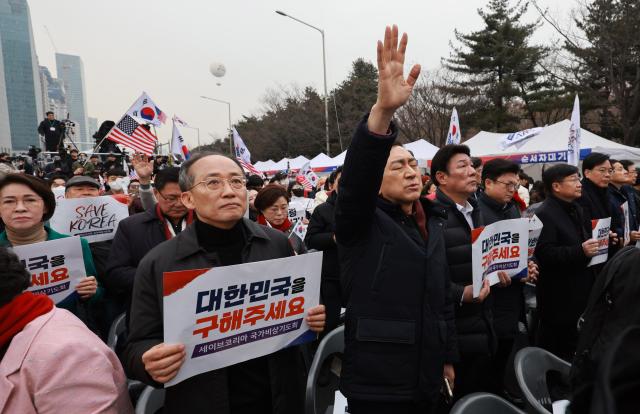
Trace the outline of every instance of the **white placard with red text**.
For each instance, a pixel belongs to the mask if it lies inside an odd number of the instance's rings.
[[[314,340],[318,336],[308,328],[305,317],[309,309],[319,304],[322,252],[318,252],[285,258],[215,268],[172,272],[165,273],[163,278],[164,342],[170,344],[180,343],[185,345],[186,358],[177,375],[165,385],[172,386],[193,376],[273,353],[284,348]]]
[[[484,280],[488,278],[491,286],[499,282],[498,272],[505,272],[512,278],[527,277],[528,248],[529,240],[529,219],[521,218],[498,221],[489,225],[472,230],[472,244],[473,296],[478,297]]]
[[[24,264],[31,277],[31,286],[26,290],[39,294],[46,294],[57,304],[76,294],[75,288],[80,281],[86,277],[81,241],[78,236],[59,239],[19,246],[12,247],[12,249]]]
[[[607,218],[597,219],[592,220],[592,238],[598,241],[598,251],[597,255],[592,257],[588,265],[591,266],[606,262],[608,256],[610,227],[611,223],[611,217]]]
[[[100,241],[111,240],[114,236],[120,221],[128,216],[128,206],[112,197],[108,196],[67,199],[63,199],[59,200],[53,217],[49,221],[51,228],[60,233],[77,236],[81,236],[91,243]]]

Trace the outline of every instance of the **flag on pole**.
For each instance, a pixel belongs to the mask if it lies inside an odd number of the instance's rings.
[[[159,109],[147,94],[146,92],[143,92],[141,96],[137,99],[127,112],[127,114],[143,123],[148,123],[159,127],[161,124],[166,122],[166,116],[164,112]]]
[[[173,129],[171,145],[171,153],[176,161],[184,161],[189,159],[190,154],[183,137],[182,134],[178,128],[177,123],[174,118]]]
[[[110,131],[105,138],[118,143],[137,152],[143,153],[148,156],[153,154],[157,140],[151,131],[144,127],[128,114],[125,114],[115,126]]]
[[[298,182],[299,182],[304,186],[306,190],[311,190],[317,185],[319,178],[312,169],[310,165],[310,161],[303,165],[299,172],[298,178]]]
[[[450,124],[448,132],[446,141],[446,145],[453,144],[460,144],[461,138],[461,134],[460,130],[458,114],[456,109],[454,106],[450,120]]]
[[[572,112],[571,119],[568,142],[567,159],[568,164],[578,166],[580,158],[581,134],[579,100],[578,95],[576,95]]]
[[[254,175],[258,175],[262,176],[262,173],[255,168],[251,163],[251,158],[250,153],[248,149],[244,143],[241,137],[235,128],[232,129],[234,147],[236,158],[246,172]]]
[[[173,121],[179,125],[180,126],[189,128],[189,127],[188,123],[183,120],[176,115],[173,116]]]

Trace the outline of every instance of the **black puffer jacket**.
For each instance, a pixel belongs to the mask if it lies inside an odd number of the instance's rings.
[[[498,338],[512,338],[517,334],[518,322],[524,307],[523,283],[518,280],[513,280],[509,286],[505,287],[494,285],[491,289],[492,314],[494,323],[494,328]],[[500,204],[488,196],[483,192],[478,199],[478,202],[484,224],[487,225],[504,220],[520,218],[520,213],[516,204],[512,202],[505,204]]]
[[[489,354],[495,350],[495,338],[491,310],[491,295],[482,303],[462,303],[461,300],[465,286],[472,284],[472,261],[471,230],[464,216],[457,208],[455,202],[438,189],[436,196],[436,201],[447,210],[447,219],[444,231],[444,240],[446,248],[446,257],[449,264],[449,272],[452,286],[451,290],[452,300],[455,305],[456,325],[459,351],[462,355]],[[472,197],[468,200],[473,208],[472,216],[475,227],[480,227],[483,223],[477,202]]]
[[[378,197],[386,162],[397,134],[395,127],[391,126],[392,134],[383,137],[369,133],[365,119],[357,128],[347,154],[340,182],[335,218],[343,291],[347,304],[345,327],[345,347],[340,388],[347,398],[368,401],[435,401],[441,387],[444,362],[455,362],[456,357],[454,317],[449,292],[449,281],[442,232],[445,211],[427,200],[421,200],[415,204],[415,214],[406,215],[398,207]]]

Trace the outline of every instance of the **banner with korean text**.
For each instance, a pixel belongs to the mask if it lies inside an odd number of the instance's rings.
[[[273,353],[287,347],[313,341],[317,335],[309,329],[304,319],[309,309],[319,304],[322,252],[291,257],[217,268],[170,272],[164,274],[163,284],[164,296],[164,342],[170,344],[180,343],[185,345],[186,359],[178,373],[166,386],[172,386],[193,376]]]
[[[588,265],[591,266],[606,262],[608,257],[610,227],[611,223],[611,218],[596,219],[592,220],[592,238],[598,241],[598,253],[592,257]]]
[[[31,276],[31,284],[27,290],[35,294],[46,294],[57,304],[62,302],[76,294],[75,288],[82,279],[86,277],[81,241],[78,236],[59,239],[19,246],[12,247],[12,249],[20,259]]]
[[[114,236],[120,221],[128,216],[128,206],[109,196],[101,196],[99,197],[64,199],[59,200],[54,214],[49,223],[51,227],[56,231],[65,234],[77,236],[81,236],[91,243],[100,241],[111,240]]]
[[[488,278],[491,286],[499,282],[498,272],[505,272],[512,278],[526,277],[527,273],[529,234],[529,219],[521,218],[499,221],[489,225],[472,230],[472,258],[473,296],[478,297],[484,280]]]

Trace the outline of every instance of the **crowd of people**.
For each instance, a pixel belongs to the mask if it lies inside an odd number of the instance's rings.
[[[159,388],[176,376],[185,360],[185,345],[164,343],[162,277],[165,272],[241,264],[323,251],[319,305],[308,310],[304,320],[319,338],[344,323],[344,353],[341,358],[340,389],[347,399],[350,413],[445,413],[458,399],[475,392],[490,392],[521,403],[513,367],[514,353],[528,345],[538,346],[569,362],[575,358],[579,339],[578,323],[589,303],[591,291],[608,264],[588,265],[601,248],[592,235],[592,220],[611,217],[608,260],[640,240],[640,184],[634,163],[593,152],[583,159],[581,169],[563,162],[544,167],[540,180],[531,179],[512,160],[475,158],[466,145],[445,145],[434,155],[429,173],[420,169],[412,153],[398,144],[393,115],[409,98],[421,68],[416,64],[405,79],[403,69],[407,39],[393,26],[378,45],[379,90],[376,103],[358,125],[344,163],[310,191],[285,171],[268,178],[246,174],[237,159],[220,154],[198,151],[178,167],[160,156],[151,159],[136,153],[130,159],[62,151],[43,170],[27,170],[0,153],[0,213],[2,229],[0,243],[0,412],[13,413],[128,413],[136,402],[126,387],[129,379]],[[302,355],[315,347],[298,346],[192,377],[166,389],[164,412],[267,413],[303,413],[306,369]],[[60,192],[67,198],[86,198],[109,195],[128,205],[130,216],[120,222],[112,240],[81,244],[86,276],[76,287],[77,294],[54,306],[48,297],[27,292],[32,275],[9,248],[69,237],[49,227]],[[514,280],[502,271],[493,287],[485,279],[478,295],[473,296],[472,230],[498,221],[535,216],[544,224],[525,276]],[[112,348],[105,346],[111,325],[124,313],[127,329]],[[60,126],[51,119],[41,125],[44,136],[59,134]],[[294,216],[308,228],[304,236],[295,230]]]

